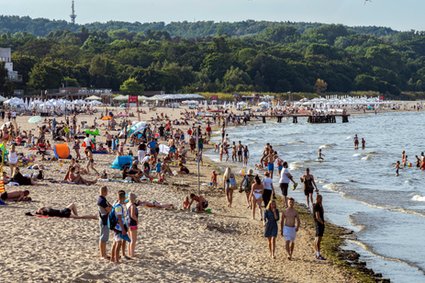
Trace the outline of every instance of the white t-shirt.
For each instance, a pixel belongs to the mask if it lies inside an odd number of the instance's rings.
[[[17,152],[10,152],[9,155],[9,163],[12,164],[17,164],[18,162],[18,157]]]
[[[263,180],[264,189],[267,190],[272,190],[272,186],[273,180],[271,178],[267,177],[266,176]]]
[[[84,140],[86,147],[89,147],[90,149],[92,142],[92,140],[91,139],[86,137]]]
[[[290,183],[290,179],[288,178],[287,174],[289,174],[289,170],[288,168],[284,168],[281,173],[281,177],[280,178],[279,183],[284,183],[288,184]]]

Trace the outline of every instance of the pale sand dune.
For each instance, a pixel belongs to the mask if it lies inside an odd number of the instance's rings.
[[[352,278],[328,262],[318,262],[314,260],[312,243],[314,236],[312,227],[302,227],[295,247],[295,259],[290,262],[286,259],[281,236],[277,242],[277,259],[273,260],[269,258],[266,238],[262,237],[263,227],[260,221],[251,220],[251,212],[246,209],[244,195],[235,192],[234,208],[227,208],[224,195],[216,192],[212,193],[203,188],[203,193],[207,195],[213,214],[198,214],[177,210],[163,210],[148,208],[141,208],[139,214],[140,223],[136,259],[124,260],[118,265],[98,259],[98,221],[30,217],[23,214],[45,205],[60,209],[72,202],[76,203],[80,214],[97,214],[96,202],[100,185],[107,185],[109,189],[108,200],[112,202],[118,190],[122,189],[136,193],[141,200],[155,200],[165,203],[172,203],[179,208],[183,199],[191,190],[196,190],[196,186],[192,185],[188,188],[177,188],[166,185],[135,184],[108,182],[90,186],[82,186],[63,184],[54,184],[44,180],[41,186],[28,187],[35,202],[29,203],[19,203],[1,207],[0,234],[3,244],[0,257],[1,281],[6,282],[208,282],[355,282]],[[64,174],[60,170],[58,162],[43,162],[52,169],[46,171],[46,177],[60,180]],[[96,166],[100,169],[106,168],[111,174],[114,170],[107,168],[114,157],[110,155],[95,155]],[[203,176],[209,176],[211,168],[204,168]],[[23,189],[27,187],[13,187],[8,190]],[[190,178],[180,177],[174,181],[183,179],[187,182]],[[29,117],[19,117],[19,121],[25,121]],[[107,245],[110,254],[111,240]],[[26,174],[31,170],[21,169]],[[210,177],[202,177],[206,182]],[[26,124],[25,128],[34,126]]]

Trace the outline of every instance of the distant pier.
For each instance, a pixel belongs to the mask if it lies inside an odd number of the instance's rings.
[[[314,124],[323,123],[336,123],[337,117],[341,117],[342,119],[342,123],[347,123],[349,122],[348,117],[351,115],[347,114],[334,114],[322,115],[300,114],[282,114],[280,115],[256,115],[253,117],[260,118],[261,118],[263,123],[267,123],[267,119],[276,119],[278,123],[282,123],[283,118],[292,118],[292,122],[294,123],[298,123],[298,118],[307,118],[307,122],[310,123]]]

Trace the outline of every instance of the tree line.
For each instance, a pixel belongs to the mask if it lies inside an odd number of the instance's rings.
[[[23,77],[23,83],[15,84],[0,79],[0,92],[6,93],[18,88],[33,91],[57,88],[61,86],[81,86],[119,90],[163,90],[167,92],[240,92],[245,91],[268,92],[316,92],[318,78],[326,84],[326,91],[338,92],[361,91],[375,91],[396,97],[403,91],[425,91],[425,33],[415,31],[397,32],[388,28],[366,27],[353,28],[341,25],[261,22],[250,21],[234,23],[197,22],[193,23],[182,22],[173,26],[156,23],[145,24],[135,23],[111,22],[110,29],[105,29],[106,24],[92,23],[90,28],[72,25],[59,21],[43,21],[44,26],[53,30],[55,26],[60,27],[44,36],[22,31],[28,26],[15,19],[16,29],[1,24],[5,17],[0,17],[0,31],[8,28],[14,31],[0,34],[0,47],[12,47],[14,67]],[[140,31],[133,26],[157,26]],[[215,27],[207,33],[206,26]],[[187,36],[191,33],[202,36]],[[103,25],[101,30],[97,25]]]

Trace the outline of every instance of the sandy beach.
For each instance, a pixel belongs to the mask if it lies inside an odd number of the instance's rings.
[[[195,173],[188,176],[167,177],[167,184],[108,182],[100,182],[91,186],[64,184],[42,180],[38,186],[6,187],[8,191],[28,189],[34,201],[27,203],[12,203],[0,207],[2,213],[0,234],[4,246],[0,260],[3,282],[121,282],[125,280],[136,282],[351,282],[358,281],[352,273],[330,261],[318,261],[314,259],[314,227],[303,223],[297,238],[293,261],[287,260],[282,237],[277,239],[277,258],[273,260],[269,256],[266,240],[263,236],[263,224],[258,220],[251,220],[251,211],[246,209],[245,194],[234,193],[234,206],[228,209],[224,193],[201,186],[202,193],[208,199],[212,214],[199,214],[180,210],[182,201],[190,192],[197,192]],[[62,208],[73,202],[77,205],[79,214],[97,215],[96,201],[99,189],[103,184],[109,187],[108,201],[115,201],[117,191],[121,189],[135,193],[139,199],[173,204],[177,209],[168,210],[151,208],[140,208],[138,243],[136,257],[130,260],[123,259],[119,265],[99,259],[98,242],[98,220],[79,220],[50,217],[44,218],[24,216],[26,212],[33,211],[42,206]],[[59,181],[63,179],[68,162],[39,162],[48,167],[44,177]],[[115,155],[94,155],[96,167],[99,171],[107,170],[109,174],[120,173],[109,167]],[[208,162],[201,170],[201,183],[208,182],[214,165],[224,170],[221,164],[215,165]],[[34,124],[27,124],[28,116],[18,117],[18,123],[22,129],[36,128]],[[166,109],[168,115],[178,118],[180,110]],[[189,155],[189,169],[193,172],[195,168],[194,157]],[[91,124],[94,117],[78,115],[79,121],[86,120]],[[28,153],[27,149],[18,146],[18,152]],[[148,119],[153,113],[142,115],[142,120]],[[112,235],[107,247],[109,254],[112,241]],[[30,169],[22,168],[22,173],[31,173]],[[88,175],[88,179],[95,179],[96,175]],[[9,174],[9,167],[4,169]]]

